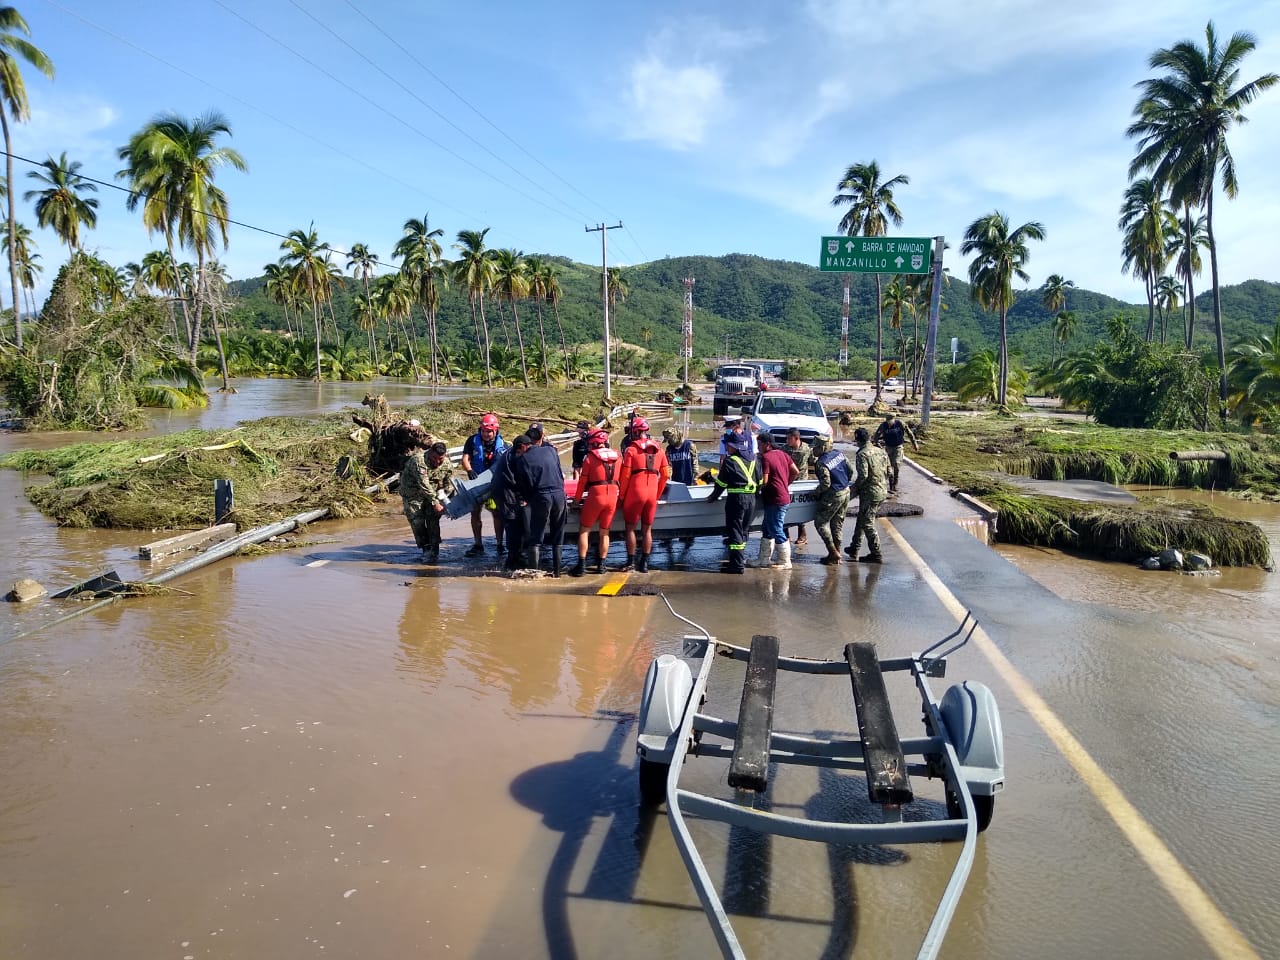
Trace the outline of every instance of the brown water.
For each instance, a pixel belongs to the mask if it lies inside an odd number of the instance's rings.
[[[466,524],[448,525],[445,565],[424,570],[394,501],[377,520],[318,524],[310,547],[251,560],[227,560],[176,582],[178,594],[121,603],[50,627],[52,603],[3,607],[0,661],[0,957],[593,957],[714,956],[715,948],[663,819],[639,813],[635,793],[633,714],[644,669],[687,630],[647,596],[596,597],[599,581],[508,581],[462,563]],[[1036,551],[1000,551],[1066,602],[928,525],[929,517],[896,525],[923,554],[944,543],[956,569],[938,568],[1006,652],[1263,957],[1280,955],[1280,925],[1269,880],[1280,846],[1271,816],[1280,800],[1280,780],[1268,762],[1280,714],[1275,579],[1249,570],[1203,579],[1144,572]],[[983,679],[997,692],[1006,728],[1009,780],[942,955],[962,957],[1207,956],[1205,944],[982,656],[969,649],[953,659],[949,676]],[[755,838],[697,823],[694,830],[752,957],[912,956],[955,854],[954,847],[846,850]],[[873,636],[885,653],[904,653],[951,629],[951,621],[890,542],[884,568],[819,566],[812,547],[793,569],[726,579],[713,574],[720,545],[702,540],[692,554],[656,552],[650,583],[667,591],[678,609],[732,640],[776,632],[788,653],[833,656],[846,638]],[[21,498],[21,477],[0,470],[0,521],[12,539],[3,579],[30,576],[61,587],[113,564],[128,576],[139,536],[51,529]],[[813,690],[810,681],[779,686],[778,729],[850,731],[847,682]],[[773,808],[821,813],[866,806],[862,779],[803,771],[775,779]],[[247,389],[215,415],[242,420],[289,404],[293,386],[263,385],[250,404]],[[717,675],[707,708],[735,713],[737,674]],[[701,759],[688,764],[689,784],[718,789],[724,770]],[[1280,510],[1238,505],[1267,527],[1276,542]],[[895,692],[901,729],[914,735],[910,692]],[[66,443],[62,437],[0,437],[2,444]]]

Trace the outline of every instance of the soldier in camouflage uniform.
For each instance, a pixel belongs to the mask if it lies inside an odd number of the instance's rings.
[[[447,456],[447,446],[441,441],[430,442],[428,437],[420,437],[414,441],[400,474],[400,491],[405,515],[409,522],[417,545],[422,551],[422,560],[432,564],[438,562],[441,539],[440,518],[448,499],[455,493],[452,477],[453,467]],[[424,455],[423,446],[430,444]]]
[[[859,496],[859,506],[853,538],[844,551],[851,557],[865,563],[882,563],[880,539],[875,522],[879,506],[887,498],[889,465],[885,452],[870,443],[870,433],[860,426],[855,432],[855,443],[857,447],[855,458],[856,479],[851,487],[851,494]],[[860,543],[865,534],[870,552],[862,557],[857,556]]]
[[[830,438],[819,436],[814,440],[815,472],[818,483],[819,496],[815,517],[815,528],[827,549],[827,555],[819,561],[827,565],[839,565],[841,561],[839,546],[850,499],[851,469],[843,453],[832,448]]]
[[[784,448],[786,452],[790,455],[798,470],[797,480],[805,480],[809,478],[810,468],[814,458],[814,454],[810,447],[802,441],[798,428],[791,428],[788,432]],[[805,524],[792,524],[786,529],[798,528],[798,533],[795,541],[796,545],[803,545],[807,543],[807,536]]]

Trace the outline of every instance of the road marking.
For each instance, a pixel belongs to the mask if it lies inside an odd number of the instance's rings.
[[[1129,800],[1052,711],[1026,678],[1022,676],[979,624],[974,630],[972,638],[1019,700],[1056,746],[1200,934],[1214,955],[1225,960],[1261,960],[1252,946],[1178,860]],[[890,522],[883,524],[914,567],[957,621],[962,621],[968,611]]]
[[[628,577],[626,574],[622,574],[610,577],[602,587],[597,591],[597,595],[606,596],[615,596],[622,588],[626,584]]]
[[[330,561],[327,559],[319,559],[306,564],[304,566],[311,567],[319,567],[328,564]]]

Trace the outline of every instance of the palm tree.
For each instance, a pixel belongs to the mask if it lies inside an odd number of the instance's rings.
[[[1202,215],[1192,221],[1190,204],[1185,204],[1180,231],[1171,243],[1170,256],[1175,265],[1175,274],[1182,281],[1184,292],[1183,298],[1185,347],[1190,352],[1194,333],[1195,309],[1194,278],[1202,272],[1201,250],[1207,248],[1208,242],[1206,224],[1206,218]]]
[[[1237,31],[1223,46],[1211,20],[1206,27],[1204,48],[1189,39],[1152,53],[1148,66],[1164,73],[1140,83],[1141,96],[1133,111],[1137,118],[1126,133],[1138,140],[1138,151],[1129,168],[1131,177],[1146,169],[1152,171],[1152,179],[1167,189],[1175,207],[1190,205],[1204,208],[1210,261],[1219,380],[1220,417],[1225,418],[1228,386],[1221,317],[1221,304],[1216,244],[1213,228],[1213,204],[1216,181],[1220,178],[1223,191],[1230,200],[1238,194],[1239,186],[1226,137],[1230,127],[1247,121],[1243,110],[1261,93],[1280,82],[1280,76],[1270,72],[1237,87],[1242,61],[1257,47],[1253,34]]]
[[[6,154],[6,189],[8,200],[8,233],[11,250],[17,250],[13,152],[9,122],[10,116],[16,122],[26,122],[30,117],[29,103],[19,61],[23,60],[52,80],[55,71],[52,61],[26,38],[30,36],[29,27],[15,7],[0,7],[0,127],[2,127]],[[21,350],[23,343],[21,318],[18,307],[19,271],[17,261],[10,256],[10,273],[13,302],[16,346]]]
[[[564,357],[566,382],[572,379],[571,372],[570,354],[567,345],[559,310],[559,304],[563,294],[562,288],[559,280],[560,272],[556,266],[548,261],[542,274],[541,285],[545,296],[552,305]]]
[[[974,221],[966,231],[960,249],[961,255],[975,254],[969,266],[972,299],[985,309],[998,311],[1000,320],[999,355],[999,387],[997,402],[1001,407],[1007,406],[1009,375],[1007,329],[1007,313],[1013,302],[1012,280],[1015,276],[1025,281],[1030,278],[1024,266],[1029,258],[1028,240],[1044,240],[1046,231],[1040,222],[1031,221],[1010,232],[1008,218],[997,210]]]
[[[516,333],[521,373],[524,387],[528,390],[529,384],[526,356],[518,315],[517,302],[529,295],[530,287],[525,261],[522,253],[512,249],[500,249],[493,252],[494,276],[494,286],[500,296],[506,299],[511,305]]]
[[[612,314],[618,303],[625,302],[630,293],[629,283],[623,275],[620,267],[607,267],[606,284],[605,284],[610,312]],[[620,324],[615,323],[613,328],[615,342],[614,351],[615,359],[618,355],[622,338],[620,331]]]
[[[1061,347],[1064,353],[1067,342],[1073,338],[1077,325],[1077,318],[1074,311],[1061,310],[1055,315],[1052,330],[1054,342]]]
[[[890,327],[898,332],[899,355],[902,359],[903,370],[901,380],[903,388],[903,398],[905,402],[910,378],[907,368],[909,363],[906,351],[905,334],[902,324],[902,316],[904,312],[914,313],[916,307],[909,282],[903,276],[896,276],[884,290],[881,307],[887,307],[891,310]]]
[[[143,258],[141,264],[141,276],[144,283],[166,295],[167,303],[173,332],[174,348],[181,349],[189,340],[190,332],[188,327],[186,339],[179,337],[176,325],[176,312],[174,308],[174,301],[181,296],[182,280],[178,265],[167,251],[149,251]]]
[[[429,227],[429,216],[425,213],[421,220],[410,218],[404,222],[402,236],[393,249],[393,256],[402,259],[401,271],[414,292],[414,298],[423,313],[427,326],[430,356],[431,381],[439,383],[438,349],[439,345],[436,321],[440,295],[439,287],[444,278],[442,263],[442,249],[438,239],[443,235],[443,229]]]
[[[17,239],[14,256],[18,266],[21,286],[26,294],[28,314],[35,314],[34,293],[36,282],[36,275],[42,272],[42,268],[36,261],[40,259],[40,254],[34,252],[35,243],[30,230],[23,223],[17,223],[13,236]],[[10,235],[7,231],[0,239],[0,246],[7,256],[10,251]]]
[[[361,280],[364,291],[364,308],[363,315],[357,312],[357,324],[367,331],[372,360],[376,369],[378,362],[374,319],[375,315],[371,306],[369,279],[373,276],[377,257],[366,244],[358,242],[351,245],[347,255],[347,268],[352,270],[354,276]]]
[[[904,220],[892,193],[895,187],[908,185],[910,181],[906,175],[898,175],[883,182],[878,164],[875,160],[868,163],[850,165],[837,185],[838,194],[830,201],[834,207],[848,207],[837,228],[847,236],[885,236],[890,223],[898,227]],[[882,339],[883,323],[881,277],[876,273],[877,330],[876,385],[875,399],[879,401],[881,393],[881,365],[883,361]],[[850,274],[844,276],[844,302],[849,300]]]
[[[1182,285],[1174,276],[1162,275],[1157,279],[1156,288],[1156,295],[1157,305],[1161,315],[1161,343],[1166,343],[1166,333],[1167,319],[1174,309],[1178,309],[1182,290]]]
[[[1067,279],[1056,273],[1049,276],[1041,286],[1041,302],[1050,314],[1056,316],[1065,310],[1067,299],[1067,291],[1075,286],[1074,282]],[[1052,343],[1057,344],[1056,334]],[[1051,345],[1051,358],[1052,356],[1052,344]]]
[[[281,306],[284,313],[287,331],[290,336],[294,336],[291,311],[296,307],[297,299],[292,288],[292,275],[286,266],[278,262],[265,264],[263,268],[265,293],[270,301]],[[301,323],[299,318],[299,329],[301,329]]]
[[[1237,343],[1230,352],[1229,376],[1233,409],[1244,422],[1250,423],[1262,416],[1275,417],[1280,413],[1280,319],[1271,335],[1262,335]]]
[[[1133,272],[1142,278],[1149,309],[1145,339],[1149,342],[1154,339],[1156,278],[1164,271],[1168,261],[1169,238],[1177,232],[1178,226],[1175,216],[1166,206],[1158,185],[1151,178],[1138,178],[1131,183],[1124,193],[1118,226],[1122,233],[1123,272]]]
[[[543,306],[547,298],[548,263],[536,255],[525,258],[526,273],[529,283],[529,291],[534,300],[537,311],[540,349],[540,358],[543,375],[544,384],[549,386],[550,382],[549,365],[544,327]]]
[[[208,263],[202,278],[203,287],[202,298],[210,305],[211,321],[214,331],[220,372],[223,382],[219,392],[237,392],[229,385],[229,375],[225,348],[219,324],[219,308],[228,304],[227,289],[228,277],[224,266],[215,259]]]
[[[454,246],[460,253],[459,259],[453,263],[454,278],[466,287],[474,325],[478,322],[477,331],[477,341],[483,355],[486,381],[486,386],[491,389],[493,385],[489,332],[484,310],[484,293],[493,286],[494,268],[491,253],[483,244],[490,227],[480,231],[460,230],[457,234],[457,241]]]
[[[64,151],[56,162],[51,156],[41,164],[42,170],[28,171],[28,177],[46,185],[45,189],[27,191],[23,197],[24,201],[36,200],[34,208],[39,226],[52,229],[62,242],[67,244],[70,253],[80,249],[80,224],[92,228],[96,226],[98,199],[80,197],[80,191],[96,192],[98,186],[78,175],[82,164],[78,162],[69,162]]]
[[[322,376],[321,344],[319,318],[320,306],[328,290],[329,278],[328,245],[319,241],[313,222],[306,231],[296,229],[290,232],[281,244],[281,249],[287,251],[280,261],[282,266],[289,268],[293,279],[293,285],[307,294],[311,304],[315,342],[315,380],[320,383]]]
[[[203,280],[206,261],[216,249],[219,236],[224,249],[228,244],[227,221],[230,207],[225,193],[213,183],[218,167],[229,166],[243,172],[248,166],[236,150],[215,144],[220,136],[231,136],[229,121],[220,113],[212,111],[191,121],[175,113],[159,115],[117,152],[126,165],[116,176],[129,179],[130,196],[126,205],[130,211],[142,204],[144,225],[149,232],[162,231],[172,257],[175,241],[196,253],[195,283],[187,287],[195,302],[189,347],[193,361],[201,337]]]
[[[375,279],[372,289],[372,297],[374,308],[386,321],[390,330],[393,321],[399,324],[410,371],[416,380],[419,375],[413,340],[405,326],[405,320],[410,317],[415,300],[415,292],[402,272],[383,275]]]

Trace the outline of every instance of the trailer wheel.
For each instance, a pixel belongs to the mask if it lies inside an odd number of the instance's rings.
[[[639,783],[642,806],[656,806],[664,801],[666,797],[666,787],[670,765],[641,758],[639,762]]]
[[[993,818],[995,797],[989,796],[971,795],[975,809],[978,831],[983,832],[988,828]],[[948,815],[953,819],[962,819],[964,815],[959,796],[953,790],[946,790],[946,800]]]

